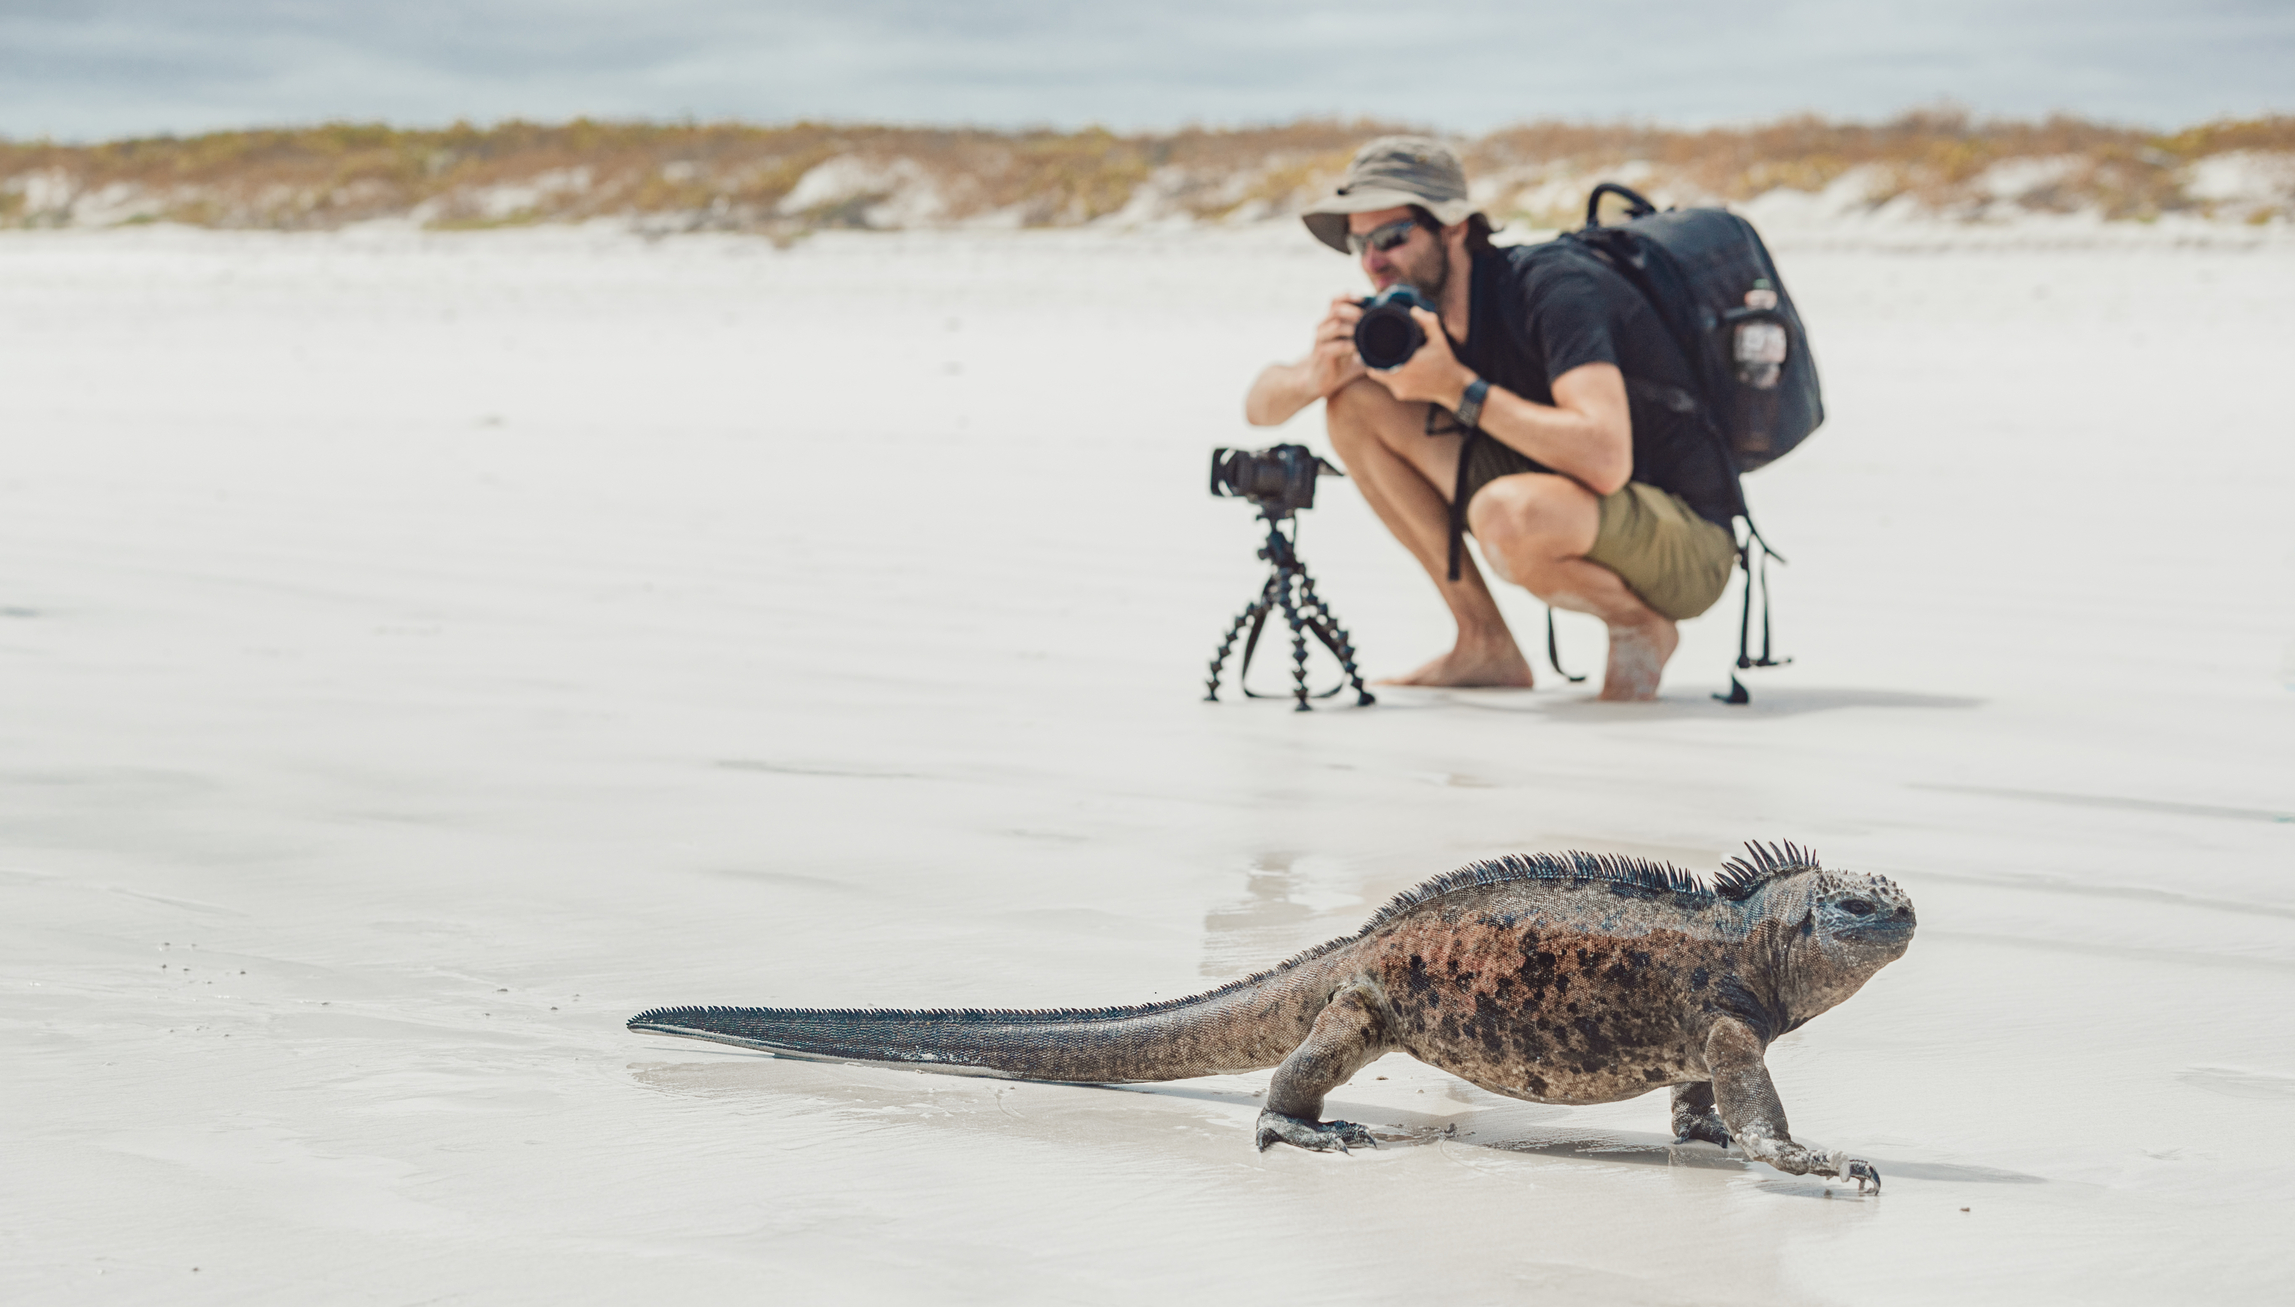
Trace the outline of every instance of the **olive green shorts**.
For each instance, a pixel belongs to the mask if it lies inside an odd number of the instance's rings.
[[[1739,553],[1731,532],[1699,515],[1676,495],[1645,483],[1633,482],[1600,500],[1597,538],[1585,558],[1617,573],[1627,586],[1654,610],[1674,620],[1686,620],[1707,611],[1725,592]],[[1492,438],[1475,439],[1466,474],[1466,499],[1497,477],[1536,469],[1527,458]]]

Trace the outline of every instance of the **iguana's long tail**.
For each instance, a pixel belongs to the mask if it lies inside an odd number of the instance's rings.
[[[628,1028],[824,1058],[919,1065],[1036,1080],[1099,1083],[1158,1081],[1253,1070],[1278,1064],[1303,1042],[1332,991],[1326,954],[1342,943],[1335,942],[1273,970],[1193,997],[1145,1005],[1091,1009],[1003,1010],[796,1009],[725,1007],[677,1007],[650,1010],[628,1020]]]

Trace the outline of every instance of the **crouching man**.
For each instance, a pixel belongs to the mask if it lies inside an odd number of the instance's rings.
[[[1452,580],[1454,509],[1495,573],[1557,607],[1599,616],[1610,632],[1603,700],[1651,700],[1678,641],[1676,623],[1705,612],[1725,591],[1737,553],[1730,521],[1741,508],[1728,458],[1688,406],[1694,374],[1653,310],[1631,284],[1597,259],[1491,246],[1489,220],[1470,206],[1463,168],[1450,150],[1429,139],[1387,136],[1361,147],[1336,193],[1304,217],[1309,230],[1328,246],[1355,255],[1375,288],[1407,283],[1440,312],[1412,311],[1428,342],[1392,370],[1366,370],[1351,341],[1361,311],[1351,298],[1334,299],[1303,360],[1267,367],[1248,391],[1245,416],[1253,425],[1276,425],[1323,399],[1331,446],[1380,518],[1426,569],[1458,624],[1455,648],[1392,684],[1530,687],[1533,675],[1472,559],[1461,554]]]

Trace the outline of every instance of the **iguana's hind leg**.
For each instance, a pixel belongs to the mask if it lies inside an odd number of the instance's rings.
[[[1385,1023],[1376,993],[1367,986],[1355,984],[1337,992],[1317,1018],[1307,1038],[1275,1071],[1257,1127],[1256,1144],[1262,1152],[1277,1141],[1316,1151],[1347,1151],[1349,1144],[1377,1146],[1367,1127],[1348,1122],[1319,1120],[1325,1095],[1388,1050]]]
[[[1715,1109],[1715,1097],[1712,1082],[1697,1082],[1673,1086],[1671,1091],[1672,1127],[1679,1142],[1702,1140],[1726,1149],[1730,1144],[1730,1135]]]

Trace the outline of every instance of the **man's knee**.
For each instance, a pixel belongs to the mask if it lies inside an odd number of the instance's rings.
[[[1599,500],[1588,489],[1565,477],[1549,474],[1520,474],[1491,481],[1475,497],[1469,507],[1469,520],[1486,555],[1502,558],[1521,583],[1529,583],[1525,573],[1551,561],[1580,556],[1592,547],[1599,521]]]
[[[1351,449],[1358,450],[1384,442],[1387,429],[1395,426],[1403,407],[1384,387],[1368,378],[1358,378],[1333,393],[1326,401],[1326,426],[1334,449],[1345,460]]]
[[[1358,377],[1341,387],[1330,396],[1327,402],[1332,414],[1343,414],[1351,420],[1362,420],[1400,407],[1400,402],[1383,386],[1368,377]]]

